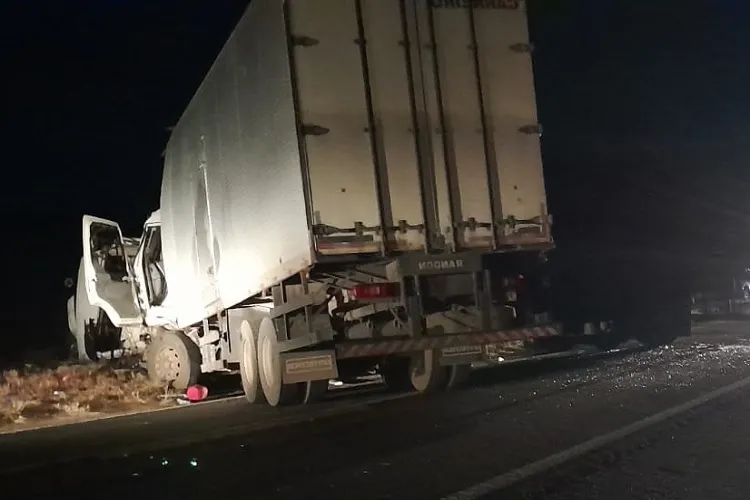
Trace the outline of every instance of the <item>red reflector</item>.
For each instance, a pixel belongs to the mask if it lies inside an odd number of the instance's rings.
[[[355,286],[351,291],[353,296],[358,299],[369,299],[378,298],[393,297],[398,295],[398,283],[378,283],[376,284],[364,284]]]

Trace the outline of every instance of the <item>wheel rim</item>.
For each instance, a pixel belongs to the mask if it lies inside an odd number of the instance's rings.
[[[167,346],[159,350],[156,355],[154,364],[158,378],[166,382],[172,382],[177,380],[181,374],[182,364],[181,356],[175,348]]]

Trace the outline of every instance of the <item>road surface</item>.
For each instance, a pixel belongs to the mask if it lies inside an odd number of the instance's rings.
[[[472,385],[464,391],[430,397],[388,394],[375,388],[360,394],[341,394],[332,401],[310,407],[279,409],[252,407],[236,399],[149,414],[24,433],[0,436],[0,481],[3,498],[139,498],[180,499],[207,498],[278,499],[323,498],[340,499],[546,499],[605,498],[745,499],[750,488],[750,439],[745,431],[750,410],[750,322],[715,322],[697,325],[693,336],[664,349],[616,354],[603,357],[529,363],[476,373]]]

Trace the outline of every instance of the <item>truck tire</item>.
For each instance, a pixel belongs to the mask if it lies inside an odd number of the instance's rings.
[[[623,335],[620,331],[616,330],[605,332],[600,332],[592,336],[592,344],[601,351],[606,352],[615,349],[629,339],[627,335]]]
[[[646,349],[652,349],[669,345],[677,339],[678,335],[661,332],[658,326],[644,326],[639,333],[634,336],[635,340],[641,343]]]
[[[169,384],[175,389],[183,390],[192,385],[196,384],[200,375],[201,355],[197,345],[181,332],[164,332],[155,337],[149,347],[146,358],[149,377],[155,382]]]
[[[260,324],[257,347],[259,377],[265,398],[269,405],[274,407],[302,402],[304,395],[301,389],[301,384],[283,384],[279,347],[274,324],[270,318],[264,318]]]
[[[686,320],[680,321],[680,318],[671,318],[671,321],[651,321],[645,324],[633,337],[648,349],[661,347],[672,344],[677,338],[688,335],[684,331],[689,332],[691,325],[689,315]],[[687,326],[683,325],[687,321]]]
[[[313,404],[323,400],[327,392],[329,384],[329,380],[316,380],[314,381],[309,381],[303,384],[304,391],[303,404]]]
[[[662,308],[643,319],[637,330],[633,327],[635,332],[633,337],[647,348],[655,348],[671,344],[679,337],[690,336],[692,327],[690,303],[683,301],[676,301],[665,303]]]
[[[433,393],[446,389],[448,381],[448,371],[447,367],[441,366],[438,361],[435,351],[430,349],[414,354],[411,358],[409,368],[409,375],[412,388],[416,391],[422,393]]]
[[[253,404],[265,402],[265,400],[259,377],[257,346],[256,335],[248,320],[243,320],[240,327],[241,333],[240,374],[244,394],[249,403]]]
[[[447,373],[446,390],[453,390],[458,389],[466,385],[471,371],[471,365],[452,365],[447,368]]]

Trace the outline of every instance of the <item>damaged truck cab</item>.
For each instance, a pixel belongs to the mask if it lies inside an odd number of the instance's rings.
[[[168,381],[181,389],[195,383],[201,369],[200,360],[215,357],[215,353],[197,335],[193,340],[195,345],[185,342],[194,331],[187,330],[178,335],[168,332],[178,330],[174,313],[170,309],[162,249],[160,211],[151,214],[143,227],[143,233],[135,249],[128,254],[128,245],[117,222],[87,215],[83,217],[83,256],[78,286],[84,293],[87,304],[101,312],[95,324],[107,324],[116,330],[120,347],[128,346],[130,353],[144,353],[148,372],[154,379]],[[203,367],[203,371],[214,371],[210,368]],[[106,318],[100,317],[102,312]]]

